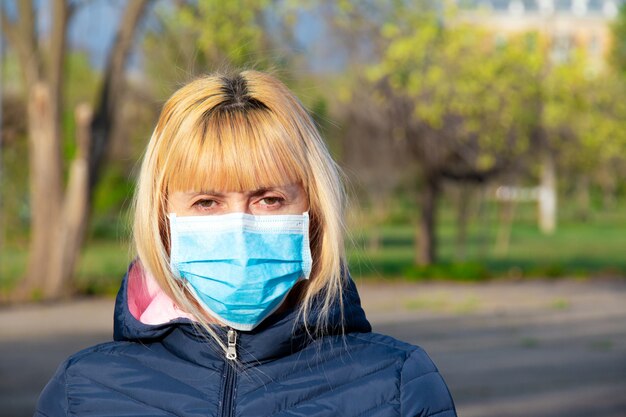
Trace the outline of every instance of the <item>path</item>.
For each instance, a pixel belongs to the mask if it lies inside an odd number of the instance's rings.
[[[364,305],[376,331],[387,333],[424,347],[438,365],[454,396],[460,417],[626,417],[626,281],[607,280],[593,283],[572,281],[478,284],[467,285],[445,284],[381,284],[359,283]],[[111,331],[112,299],[88,299],[62,304],[0,309],[0,415],[8,417],[30,416],[39,392],[61,361],[69,354],[83,347],[109,339]]]
[[[375,329],[420,345],[429,352],[447,381],[457,403],[460,417],[626,417],[626,282],[589,283],[570,281],[553,282],[512,283],[485,285],[430,285],[413,288],[409,286],[365,287],[363,293],[364,303],[380,313],[374,315]]]

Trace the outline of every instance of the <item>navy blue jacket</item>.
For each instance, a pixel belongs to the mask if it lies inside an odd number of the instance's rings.
[[[349,285],[345,299],[345,334],[341,335],[339,308],[333,310],[330,319],[336,330],[327,336],[312,339],[296,321],[296,311],[287,311],[271,316],[254,330],[237,334],[238,364],[235,368],[222,352],[213,347],[188,319],[176,319],[160,325],[148,325],[137,320],[129,310],[127,296],[128,273],[116,299],[114,341],[89,348],[74,355],[61,365],[40,396],[35,417],[75,416],[380,416],[455,417],[456,413],[450,394],[436,367],[422,349],[380,334],[372,333],[353,283]],[[226,329],[217,328],[221,336],[226,340]]]

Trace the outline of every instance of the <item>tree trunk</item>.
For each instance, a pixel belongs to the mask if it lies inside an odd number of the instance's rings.
[[[380,249],[380,244],[381,236],[380,229],[379,225],[375,225],[375,227],[371,228],[368,235],[367,246],[369,253],[377,253]]]
[[[556,169],[553,155],[549,151],[545,151],[543,156],[541,170],[541,180],[538,205],[539,213],[539,227],[542,233],[547,234],[553,234],[556,229],[557,203],[556,180]]]
[[[89,153],[91,137],[90,127],[92,118],[92,111],[89,105],[84,104],[77,107],[75,112],[76,128],[77,154],[70,167],[69,177],[66,194],[63,206],[63,212],[57,244],[52,249],[52,258],[50,262],[50,268],[44,289],[44,296],[49,299],[62,297],[71,291],[71,282],[85,234],[89,211]]]
[[[603,202],[603,210],[607,211],[615,208],[617,199],[616,197],[617,191],[617,185],[613,176],[611,178],[603,182],[601,186],[602,190]]]
[[[61,154],[62,145],[61,136],[61,119],[63,80],[66,40],[65,36],[69,14],[69,6],[64,0],[56,0],[50,4],[51,15],[47,46],[45,52],[39,49],[37,44],[36,13],[31,1],[19,1],[17,27],[9,22],[8,36],[17,50],[24,78],[28,105],[28,130],[29,152],[30,211],[31,219],[29,259],[25,276],[15,295],[19,299],[41,297],[54,255],[51,249],[58,245],[61,224],[63,193],[63,166]]]
[[[383,224],[387,214],[386,200],[379,195],[372,199],[373,201],[371,211],[371,216],[369,222],[371,226],[367,244],[369,253],[375,253],[379,251],[381,246],[381,240],[382,238],[380,230],[382,225]]]
[[[466,258],[467,236],[468,225],[470,214],[470,202],[472,194],[472,190],[469,185],[461,184],[458,194],[457,209],[457,225],[456,248],[456,259],[463,262]]]
[[[589,178],[586,174],[579,175],[578,181],[576,186],[577,208],[577,216],[580,220],[585,221],[589,220],[590,214],[590,183]]]
[[[478,222],[478,228],[476,236],[477,242],[477,253],[479,258],[483,259],[487,257],[491,248],[491,238],[490,229],[493,224],[493,220],[490,215],[490,202],[491,200],[489,188],[483,186],[478,195],[478,206],[476,215]]]
[[[437,202],[440,191],[440,187],[438,181],[433,178],[426,177],[420,195],[421,215],[417,232],[417,241],[416,264],[425,266],[433,264],[436,259],[436,246],[437,242],[436,235],[436,218]]]
[[[17,298],[37,298],[43,296],[41,292],[49,269],[52,255],[50,249],[58,244],[58,233],[60,228],[62,193],[62,167],[59,119],[55,117],[59,112],[53,108],[55,104],[51,97],[50,91],[44,83],[38,83],[31,87],[28,102],[28,120],[30,172],[30,193],[31,235],[27,271],[22,285],[17,294]]]
[[[500,203],[499,218],[499,224],[496,241],[495,253],[500,256],[506,256],[509,252],[511,237],[512,226],[515,215],[516,202],[513,200],[507,200]]]

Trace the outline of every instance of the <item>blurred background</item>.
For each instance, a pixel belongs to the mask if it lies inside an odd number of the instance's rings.
[[[22,415],[56,366],[41,364],[40,376],[24,376],[23,402],[7,355],[36,347],[19,328],[27,316],[39,322],[60,312],[71,298],[114,295],[134,253],[129,237],[129,208],[141,156],[165,99],[182,84],[203,73],[231,68],[252,68],[273,72],[297,94],[316,120],[332,152],[346,174],[350,200],[348,211],[348,252],[352,275],[363,285],[364,300],[380,329],[427,347],[449,381],[463,415],[626,416],[626,312],[624,308],[626,256],[626,1],[620,0],[86,0],[2,0],[1,5],[0,79],[1,109],[0,176],[0,306],[0,351],[4,353],[0,369],[0,407]],[[54,345],[55,360],[107,334],[108,317],[102,331],[83,330],[75,345]],[[478,389],[476,377],[496,360],[511,361],[530,375],[500,368],[482,377],[497,383]],[[549,367],[576,340],[582,350],[555,369]],[[597,395],[581,395],[584,380],[598,382]],[[568,388],[549,397],[533,398],[557,383]],[[566,332],[563,339],[543,341],[557,329]],[[583,332],[601,324],[609,327],[591,336]],[[499,318],[526,317],[528,322],[492,321]],[[449,340],[451,332],[468,332],[462,340]],[[575,402],[590,404],[610,404],[601,411]],[[555,379],[551,384],[542,373],[548,369]],[[589,365],[578,371],[570,367],[577,362]]]

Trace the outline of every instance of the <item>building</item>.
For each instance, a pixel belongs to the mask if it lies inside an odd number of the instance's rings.
[[[551,44],[551,57],[556,62],[564,62],[574,48],[586,48],[593,70],[601,70],[611,43],[610,23],[618,14],[620,8],[626,0],[454,0],[460,11],[460,20],[478,25],[494,30],[497,34],[505,37],[510,34],[531,31],[537,31],[547,36]]]

